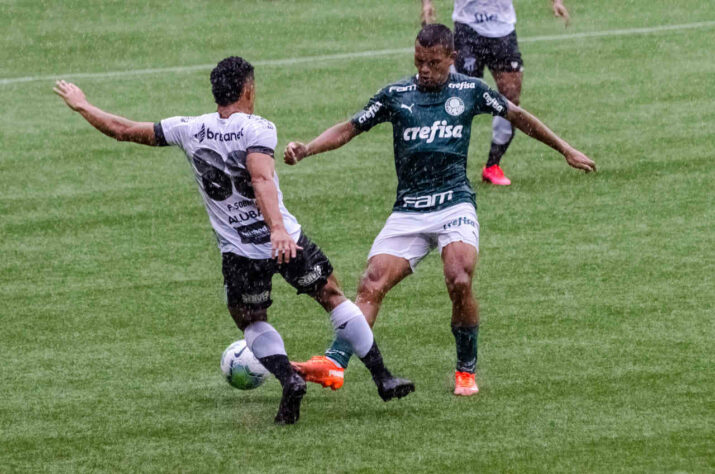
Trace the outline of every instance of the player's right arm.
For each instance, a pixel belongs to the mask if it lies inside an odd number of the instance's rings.
[[[350,120],[336,124],[326,130],[313,140],[307,144],[299,142],[290,142],[286,147],[284,153],[284,162],[290,165],[294,165],[305,157],[325,152],[341,147],[347,143],[360,133]]]
[[[74,84],[61,80],[56,82],[53,91],[62,98],[71,109],[81,114],[91,125],[104,134],[119,141],[127,141],[152,146],[158,145],[153,122],[136,122],[123,117],[108,113],[94,106],[88,102],[82,90]]]
[[[294,165],[305,157],[329,151],[343,146],[359,134],[369,130],[376,125],[391,119],[391,113],[388,104],[389,98],[385,90],[381,88],[368,102],[365,107],[353,116],[351,120],[339,123],[329,128],[307,144],[299,142],[290,142],[286,147],[284,153],[285,164]]]

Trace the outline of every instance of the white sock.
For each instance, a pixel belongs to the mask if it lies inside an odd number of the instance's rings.
[[[511,123],[507,120],[496,115],[493,119],[492,129],[493,133],[492,141],[494,144],[501,145],[507,144],[511,139],[513,135],[513,127]]]
[[[283,341],[280,335],[269,323],[262,321],[258,321],[252,323],[244,329],[244,335],[248,347],[252,351],[256,358],[261,358],[273,355],[287,355],[285,349]]]
[[[346,341],[352,346],[354,352],[361,358],[365,356],[371,348],[374,340],[372,331],[360,309],[351,300],[347,300],[334,308],[330,315],[330,319],[335,331],[337,337]]]

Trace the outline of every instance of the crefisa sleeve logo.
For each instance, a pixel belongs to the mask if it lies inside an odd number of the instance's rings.
[[[464,103],[461,98],[454,96],[448,99],[445,103],[445,108],[446,112],[452,116],[457,116],[461,115],[464,111],[465,107]]]

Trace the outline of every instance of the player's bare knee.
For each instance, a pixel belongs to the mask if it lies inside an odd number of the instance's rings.
[[[238,328],[243,332],[247,326],[254,322],[261,321],[267,321],[267,309],[250,309],[240,306],[228,306],[229,312]]]
[[[332,275],[331,275],[324,286],[313,296],[316,300],[326,311],[330,311],[346,300],[341,288],[336,278]]]
[[[363,275],[360,281],[358,289],[358,298],[363,301],[380,302],[387,290],[387,282],[385,277],[379,272],[369,269],[363,274]]]
[[[472,279],[468,272],[462,271],[460,272],[448,272],[445,276],[445,282],[449,293],[452,299],[465,297],[471,295]]]

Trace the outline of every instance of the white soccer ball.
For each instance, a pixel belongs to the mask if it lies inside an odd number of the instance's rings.
[[[270,374],[266,368],[262,365],[247,346],[245,340],[241,339],[231,344],[223,353],[221,360],[221,369],[228,383],[232,386],[238,389],[245,390],[253,389],[263,384]]]

